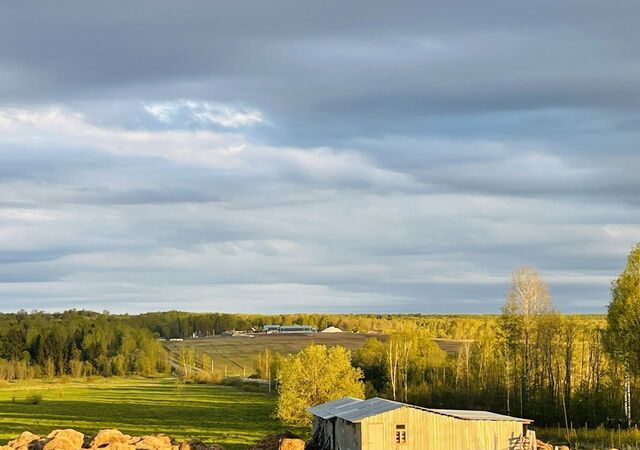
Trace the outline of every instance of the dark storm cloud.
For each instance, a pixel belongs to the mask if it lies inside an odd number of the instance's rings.
[[[541,268],[562,311],[601,311],[607,300],[608,285],[639,235],[640,56],[637,2],[422,2],[230,1],[177,3],[172,1],[91,3],[74,1],[6,3],[0,10],[0,309],[85,307],[120,310],[174,308],[179,298],[185,309],[496,312],[504,297],[508,271],[525,262]]]

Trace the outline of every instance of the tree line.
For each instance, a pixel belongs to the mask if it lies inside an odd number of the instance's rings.
[[[20,312],[16,314],[0,314],[0,379],[7,380],[17,379],[50,378],[57,376],[72,376],[76,377],[98,375],[104,376],[119,375],[148,375],[169,371],[167,356],[161,345],[149,329],[134,326],[118,317],[112,317],[108,314],[99,314],[88,312],[67,311],[59,314],[33,313]]]
[[[280,315],[162,312],[133,315],[117,315],[74,310],[61,313],[23,312],[0,315],[0,379],[11,379],[60,376],[115,375],[164,373],[171,370],[161,340],[218,334],[229,329],[249,330],[268,324],[305,324],[323,328],[333,325],[348,331],[385,333],[386,339],[371,339],[352,355],[353,366],[362,370],[366,396],[377,395],[430,407],[483,409],[531,418],[539,424],[585,426],[629,424],[629,416],[637,417],[640,410],[637,383],[640,370],[640,245],[631,252],[625,269],[612,285],[612,298],[607,315],[566,315],[557,312],[543,278],[533,268],[523,267],[513,272],[509,290],[501,315],[464,315],[294,314]],[[265,352],[258,354],[254,370],[258,376],[276,379],[286,366],[287,356]],[[185,354],[180,360],[186,371],[195,364],[196,355]],[[208,362],[197,358],[204,369]]]

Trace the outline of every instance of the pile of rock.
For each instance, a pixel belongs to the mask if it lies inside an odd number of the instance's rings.
[[[114,429],[101,430],[95,436],[86,436],[82,433],[72,429],[53,430],[46,438],[25,431],[17,438],[11,441],[5,446],[0,446],[0,450],[76,450],[85,449],[96,450],[100,449],[105,450],[225,450],[221,446],[214,444],[206,444],[196,440],[178,442],[163,434],[149,435],[138,437],[134,437],[124,434],[118,430]]]
[[[536,450],[554,450],[554,446],[543,441],[539,440],[537,440],[536,443]]]
[[[305,450],[305,441],[296,435],[290,432],[283,432],[285,433],[271,435],[267,436],[250,448],[250,450]]]
[[[553,445],[537,439],[536,444],[536,450],[570,450],[569,447],[563,445],[561,446],[555,446]]]

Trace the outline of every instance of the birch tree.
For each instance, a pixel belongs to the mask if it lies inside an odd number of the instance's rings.
[[[386,363],[387,369],[393,400],[397,400],[398,376],[399,369],[400,351],[400,345],[396,339],[390,339],[386,351]]]
[[[513,343],[518,341],[522,359],[522,368],[521,393],[522,397],[521,406],[522,413],[526,412],[529,401],[529,392],[531,372],[531,353],[533,345],[533,338],[541,316],[553,312],[553,304],[546,284],[536,269],[528,266],[522,266],[514,271],[511,275],[511,283],[503,310],[503,317],[502,324]]]

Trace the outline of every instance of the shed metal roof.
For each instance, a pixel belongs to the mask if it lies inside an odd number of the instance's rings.
[[[376,397],[366,400],[360,400],[346,396],[345,398],[319,405],[308,409],[310,413],[324,419],[330,419],[336,417],[352,422],[358,422],[366,418],[374,416],[400,408],[405,407],[413,408],[433,413],[465,420],[508,421],[514,421],[531,424],[532,420],[513,417],[486,411],[468,410],[457,410],[425,408],[393,401]]]
[[[330,419],[336,416],[342,409],[347,407],[352,404],[362,402],[362,400],[350,397],[345,397],[340,399],[333,401],[321,404],[314,407],[308,408],[307,411],[316,416],[320,417],[324,419]]]
[[[401,403],[392,401],[376,397],[349,405],[349,407],[336,412],[335,416],[351,422],[357,422],[363,419],[397,409],[405,406]]]
[[[478,420],[501,421],[514,421],[526,423],[531,423],[533,420],[514,417],[481,410],[453,410],[443,409],[419,408],[435,413],[448,416],[466,420]]]

